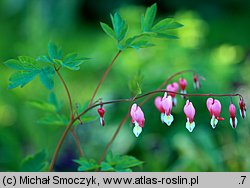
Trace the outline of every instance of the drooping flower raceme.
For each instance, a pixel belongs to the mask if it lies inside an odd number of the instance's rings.
[[[144,119],[144,114],[140,107],[136,104],[133,104],[130,111],[131,119],[132,123],[135,125],[133,129],[133,133],[134,133],[136,137],[138,137],[142,131],[142,127],[144,127],[145,117]]]
[[[158,96],[159,97],[156,97],[154,102],[156,107],[159,111],[161,114],[161,118],[162,124],[164,122],[164,118],[165,112],[164,108],[162,106],[162,97]]]
[[[237,124],[236,112],[236,108],[234,104],[232,102],[229,107],[230,119],[230,125],[231,123],[232,128],[236,128]]]
[[[194,117],[195,115],[195,109],[192,103],[192,101],[191,103],[188,99],[186,102],[186,105],[184,107],[184,112],[187,118],[186,127],[191,133],[195,127]]]
[[[98,108],[97,112],[98,111],[100,118],[100,123],[103,127],[105,124],[104,118],[105,110],[102,105],[100,106],[102,107]]]
[[[211,116],[212,117],[210,123],[212,127],[212,128],[216,128],[216,126],[219,120],[224,120],[224,118],[220,117],[221,109],[221,104],[218,100],[210,98],[208,98],[206,104]]]
[[[170,91],[169,94],[172,98],[173,104],[173,106],[176,106],[177,104],[176,94],[171,92],[178,92],[179,87],[178,83],[174,82],[172,83],[168,85],[167,84],[166,90],[169,91]]]
[[[165,122],[168,126],[170,126],[174,119],[173,115],[171,115],[172,105],[173,103],[172,98],[169,94],[169,96],[167,96],[167,93],[165,92],[161,102],[162,107],[164,110],[163,118],[161,115],[161,121],[162,119],[164,123]]]
[[[240,114],[243,119],[246,117],[246,108],[245,104],[243,100],[243,98],[240,98],[239,104],[240,108]]]
[[[181,89],[181,93],[184,94],[186,94],[186,89],[187,83],[186,79],[182,78],[179,79],[179,84]],[[182,96],[180,96],[183,98],[186,98]]]

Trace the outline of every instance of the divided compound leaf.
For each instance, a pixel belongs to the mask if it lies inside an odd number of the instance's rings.
[[[19,71],[12,74],[9,79],[10,82],[8,86],[8,89],[12,89],[17,87],[20,86],[21,88],[25,86],[28,83],[34,79],[40,72],[40,70],[35,70],[37,71]]]
[[[78,70],[80,69],[80,65],[85,62],[91,59],[89,58],[79,57],[77,53],[69,53],[71,54],[67,54],[64,58],[64,59],[61,63],[62,67],[69,68],[67,69],[74,70]]]
[[[48,44],[48,54],[51,60],[54,61],[56,59],[60,60],[61,58],[62,60],[62,50],[55,44],[51,42]]]
[[[155,2],[152,6],[148,7],[145,13],[146,14],[142,16],[141,21],[141,26],[142,32],[150,32],[154,22],[156,15],[157,10],[157,6]]]
[[[26,56],[19,56],[18,59],[12,59],[8,60],[4,63],[7,67],[17,70],[24,70],[28,71],[39,70],[40,66],[39,65],[36,61],[36,60],[30,57]]]
[[[152,31],[155,32],[161,32],[172,29],[176,29],[182,27],[183,25],[177,22],[175,22],[173,18],[166,18],[162,20],[157,23],[152,27]]]
[[[118,42],[118,43],[123,40],[127,32],[128,28],[128,26],[125,20],[123,20],[119,13],[116,12],[113,17],[113,15],[111,15],[111,17],[112,23],[115,34],[115,37]]]
[[[46,67],[41,69],[40,74],[40,79],[42,83],[46,88],[50,90],[53,89],[54,85],[54,80],[53,80],[55,73],[55,72],[54,68],[48,66]]]
[[[89,160],[85,158],[80,158],[79,160],[75,160],[73,161],[79,164],[78,171],[92,171],[99,168],[100,166],[95,160],[91,159]]]
[[[30,155],[28,156],[22,161],[20,170],[24,172],[37,172],[46,171],[48,167],[47,156],[47,152],[44,150],[41,151],[33,155]]]
[[[116,39],[116,36],[114,32],[111,27],[110,27],[105,23],[100,22],[100,24],[104,32],[109,36],[114,39]]]

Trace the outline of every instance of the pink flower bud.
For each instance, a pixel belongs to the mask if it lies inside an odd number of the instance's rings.
[[[188,93],[186,91],[187,82],[186,79],[182,78],[179,79],[179,84],[181,89],[181,93],[184,94]],[[183,100],[184,98],[186,97],[182,95],[181,96]]]
[[[179,79],[179,84],[182,91],[184,91],[186,89],[187,83],[186,79],[182,78]]]
[[[186,125],[186,127],[191,133],[195,127],[194,117],[195,115],[195,109],[192,103],[192,101],[191,103],[188,99],[186,102],[186,105],[184,107],[184,112],[186,116],[187,120]]]
[[[239,102],[240,110],[240,114],[243,119],[246,117],[246,106],[242,97],[241,97]]]
[[[229,107],[230,119],[230,123],[232,127],[232,128],[236,128],[237,124],[236,111],[236,109],[235,105],[231,103]]]
[[[98,108],[97,112],[98,111],[100,118],[100,123],[103,127],[105,125],[104,118],[105,110],[102,105],[100,106],[102,107]]]
[[[218,100],[210,98],[208,98],[206,104],[211,116],[212,116],[210,123],[213,128],[215,128],[219,120],[224,120],[224,118],[220,117],[221,109],[221,104]]]
[[[173,105],[174,106],[176,106],[177,102],[177,100],[175,96],[177,95],[175,93],[177,92],[178,92],[179,87],[178,83],[174,82],[174,83],[167,85],[166,90],[169,91],[169,95],[172,97]],[[171,92],[176,92],[174,93]]]
[[[138,106],[136,105],[138,104],[133,104],[130,111],[131,119],[132,123],[136,125],[134,126],[133,130],[133,134],[134,133],[136,137],[138,137],[142,131],[142,127],[144,127],[145,117],[144,119],[144,114],[140,107]]]

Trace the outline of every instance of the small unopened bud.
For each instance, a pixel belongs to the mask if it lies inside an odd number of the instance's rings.
[[[242,97],[241,97],[239,102],[240,110],[240,114],[243,119],[246,117],[246,106]]]
[[[105,124],[104,118],[105,110],[102,105],[100,106],[102,107],[98,108],[97,112],[98,111],[100,118],[100,123],[103,127]]]
[[[200,81],[196,74],[194,74],[193,77],[194,85],[194,87],[197,91],[201,86]]]

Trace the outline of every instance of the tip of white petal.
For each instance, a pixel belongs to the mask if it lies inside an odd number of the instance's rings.
[[[230,118],[230,125],[233,127],[231,128],[236,128],[237,127],[237,123],[238,123],[236,116],[234,121],[235,125],[234,127],[233,123],[232,118]]]
[[[216,116],[212,116],[210,123],[212,127],[212,128],[216,128],[216,126],[218,122],[218,120],[214,117]]]
[[[104,125],[104,120],[101,116],[100,118],[100,123],[103,127]]]
[[[190,131],[188,132],[192,132],[195,127],[195,123],[194,120],[191,124],[188,120],[186,123],[186,128]]]
[[[171,114],[167,116],[167,115],[164,114],[164,118],[163,119],[165,123],[169,126],[170,126],[174,119],[174,118]]]
[[[181,90],[181,94],[186,94],[187,94],[186,90]],[[186,97],[182,95],[181,96],[181,98],[184,99]]]
[[[243,113],[243,115],[240,109],[240,114],[243,119],[246,117],[246,111],[244,109]],[[243,116],[244,114],[244,118]]]
[[[136,125],[135,125],[133,129],[133,132],[136,137],[137,137],[141,134],[142,130],[142,128],[140,126]]]

